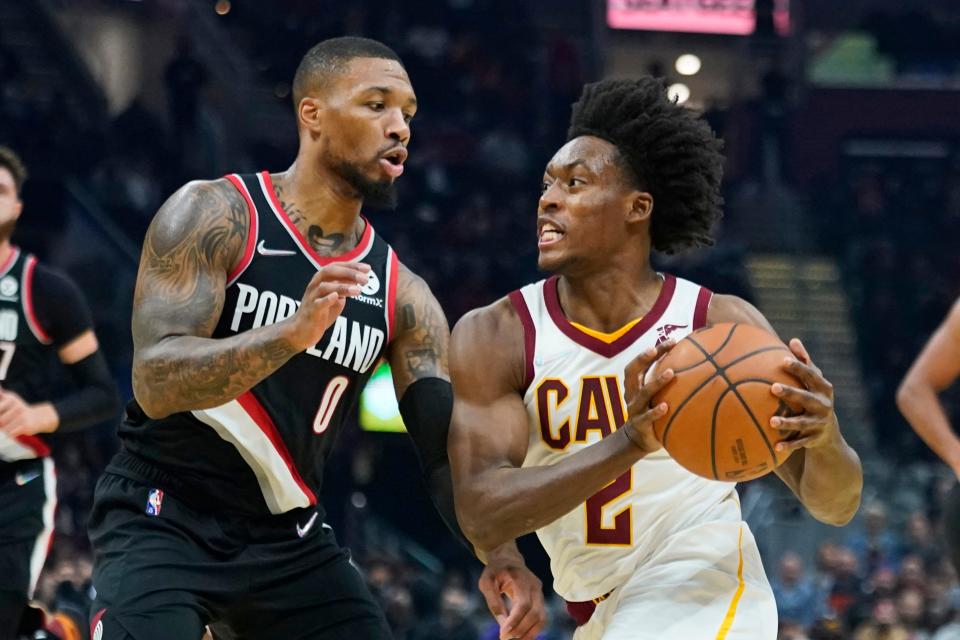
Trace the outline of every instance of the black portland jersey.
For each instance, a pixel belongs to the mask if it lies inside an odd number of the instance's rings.
[[[48,400],[51,369],[59,365],[53,338],[42,328],[35,310],[33,281],[38,260],[32,255],[24,253],[14,246],[5,264],[0,266],[0,386],[15,392],[28,403]],[[50,453],[50,449],[40,436],[20,436],[14,439],[0,432],[0,461],[10,462],[45,456]]]
[[[316,346],[299,354],[243,395],[219,407],[175,414],[159,420],[149,419],[132,400],[119,433],[126,449],[173,478],[197,498],[240,513],[277,514],[316,504],[322,481],[324,463],[339,430],[391,338],[398,263],[395,253],[367,222],[357,247],[343,256],[323,259],[312,250],[275,197],[269,173],[227,177],[247,200],[252,220],[245,253],[240,265],[228,277],[224,308],[212,337],[222,338],[283,320],[295,313],[307,284],[321,266],[335,262],[361,261],[371,265],[371,275],[360,296],[348,299],[342,313]]]

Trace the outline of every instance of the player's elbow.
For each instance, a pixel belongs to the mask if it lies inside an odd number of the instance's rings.
[[[504,529],[496,525],[491,519],[483,518],[464,518],[460,517],[459,520],[461,528],[468,539],[475,548],[485,552],[490,551],[515,538],[504,535]]]
[[[154,420],[162,419],[176,412],[164,402],[163,402],[151,391],[153,386],[140,368],[145,366],[141,363],[133,367],[132,378],[133,395],[137,403],[146,416]]]
[[[826,508],[815,511],[811,510],[811,514],[820,522],[836,527],[843,527],[851,522],[860,508],[862,492],[862,480],[840,495]]]
[[[510,535],[505,526],[496,519],[497,510],[486,508],[482,497],[473,495],[466,495],[457,502],[456,512],[458,521],[464,534],[474,547],[482,551],[489,551],[515,538]]]
[[[134,398],[140,408],[147,417],[153,420],[159,420],[167,417],[175,412],[164,407],[160,403],[154,402],[149,393],[138,392],[137,385],[134,385]]]
[[[817,520],[825,524],[835,527],[843,527],[850,523],[853,519],[859,507],[859,498],[855,507],[848,509],[820,514],[816,516]]]
[[[906,415],[909,411],[913,400],[917,395],[916,382],[909,377],[909,376],[902,381],[897,390],[895,396],[897,407],[901,413]]]

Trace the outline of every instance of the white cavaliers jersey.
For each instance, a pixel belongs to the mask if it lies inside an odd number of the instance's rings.
[[[560,307],[556,277],[529,285],[509,295],[524,325],[527,387],[523,397],[530,425],[529,444],[523,467],[551,465],[587,447],[619,428],[625,422],[624,369],[637,355],[669,337],[678,340],[705,325],[711,291],[685,280],[665,275],[660,295],[648,314],[617,339],[609,342],[587,333],[570,323]],[[716,517],[718,503],[728,502],[721,511],[739,522],[740,514],[733,483],[707,480],[682,469],[663,449],[642,459],[628,471],[577,508],[536,532],[550,557],[555,590],[568,601],[585,601],[603,596],[622,583],[672,535]]]

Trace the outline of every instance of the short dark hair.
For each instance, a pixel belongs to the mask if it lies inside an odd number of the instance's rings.
[[[358,37],[339,37],[322,41],[310,49],[302,58],[294,75],[292,95],[295,109],[299,104],[301,99],[312,90],[324,86],[332,76],[343,71],[351,60],[358,58],[379,58],[398,61],[402,67],[402,62],[396,52],[387,46],[375,40]]]
[[[18,196],[21,191],[22,187],[28,176],[28,172],[19,155],[10,148],[6,146],[0,146],[0,168],[6,168],[12,175]]]
[[[651,223],[651,242],[654,249],[670,254],[694,247],[712,245],[711,227],[722,214],[721,184],[723,169],[722,143],[707,124],[693,112],[668,98],[665,81],[646,76],[635,79],[606,80],[586,85],[573,108],[567,140],[586,135],[601,137],[616,146],[638,188],[649,191],[655,200]]]

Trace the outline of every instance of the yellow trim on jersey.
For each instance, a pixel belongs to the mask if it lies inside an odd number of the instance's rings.
[[[582,332],[590,336],[609,344],[614,342],[625,334],[639,322],[643,319],[641,317],[633,320],[614,332],[608,333],[604,333],[587,327],[570,320],[570,324]]]
[[[716,640],[725,640],[733,622],[739,601],[745,588],[745,584],[743,579],[742,524],[738,536],[738,551],[739,555],[738,574],[738,586],[734,594],[723,622],[716,636]]]

